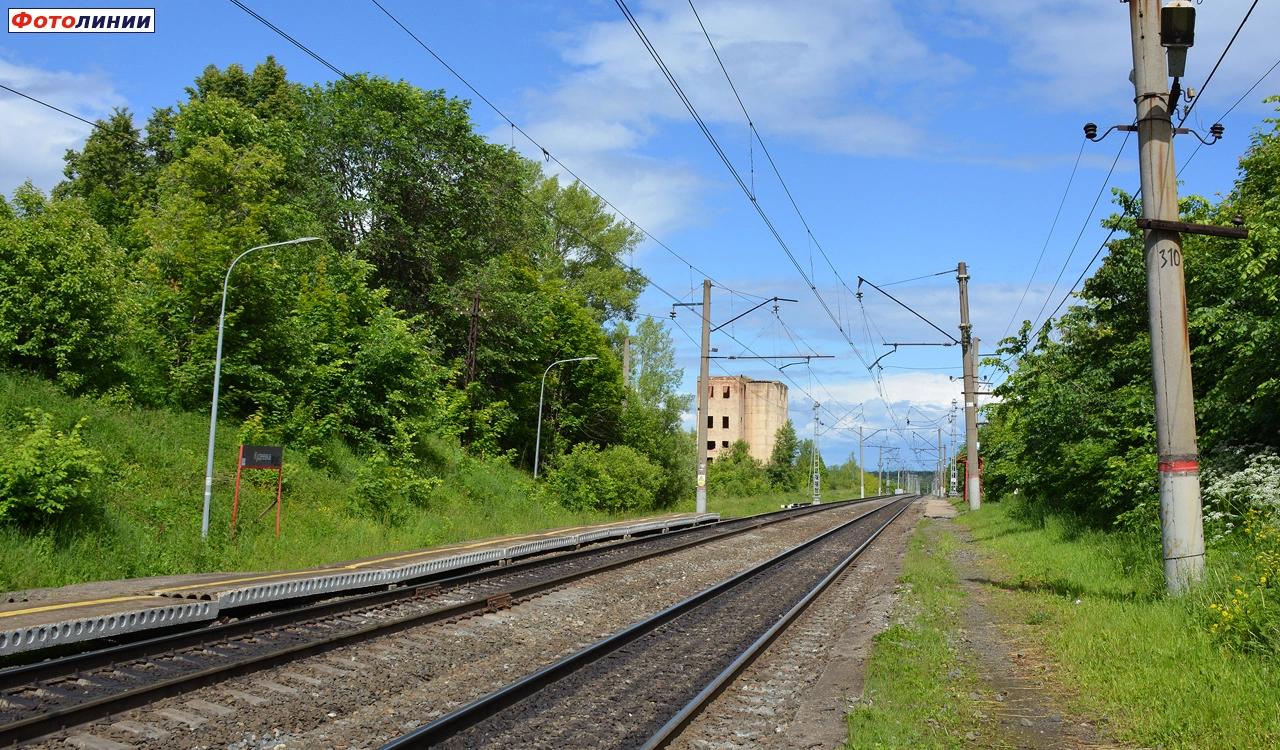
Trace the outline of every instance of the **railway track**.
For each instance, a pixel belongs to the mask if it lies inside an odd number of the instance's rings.
[[[657,748],[665,746],[760,653],[916,499],[913,495],[874,509],[557,662],[384,745],[383,750],[431,747],[466,748],[499,747],[559,748],[575,747]]]
[[[200,687],[311,655],[422,625],[500,609],[587,576],[786,521],[858,502],[847,501],[738,519],[511,564],[421,584],[353,596],[194,631],[173,634],[0,670],[0,746],[14,745]]]

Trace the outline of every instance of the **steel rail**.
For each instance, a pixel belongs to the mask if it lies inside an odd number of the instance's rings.
[[[358,595],[194,631],[169,635],[0,671],[0,691],[42,687],[53,681],[78,677],[84,672],[215,645],[231,640],[365,609],[436,596],[458,588],[592,555],[602,556],[657,539],[671,540],[724,525],[717,533],[614,559],[551,578],[482,595],[462,602],[372,624],[260,654],[256,654],[63,707],[0,726],[0,746],[15,745],[176,694],[314,654],[431,623],[506,607],[537,594],[597,574],[792,519],[892,496],[880,496],[772,512],[700,525],[659,535],[647,535],[616,543],[589,547],[563,554],[546,556],[417,585]]]
[[[882,532],[910,507],[909,501],[874,532],[835,567],[779,620],[755,641],[692,699],[687,703],[642,746],[642,750],[652,750],[665,747],[747,667],[773,643],[831,584],[835,582]]]
[[[610,555],[624,548],[652,542],[657,539],[669,540],[722,527],[728,532],[740,532],[790,517],[806,516],[803,510],[815,511],[891,497],[882,495],[865,498],[836,501],[816,507],[808,506],[722,520],[661,533],[650,533],[623,540],[604,540],[567,552],[531,553],[519,562],[500,565],[485,563],[475,570],[453,575],[435,573],[400,582],[389,588],[372,591],[357,589],[346,595],[322,595],[325,600],[215,625],[199,625],[179,631],[103,648],[80,650],[63,656],[0,668],[0,691],[9,690],[27,683],[77,675],[81,672],[180,648],[197,647],[215,641],[342,612],[384,604],[435,592],[435,588],[466,586],[530,569],[586,557]],[[725,534],[715,534],[707,540],[721,538]]]
[[[398,750],[435,746],[497,714],[569,675],[644,636],[785,561],[846,530],[899,501],[903,506],[874,532],[868,540],[838,566],[841,573],[889,524],[903,513],[918,496],[913,495],[903,499],[890,501],[793,547],[753,567],[685,599],[644,620],[634,624],[452,712],[382,745],[380,750]],[[776,624],[766,634],[771,641],[781,630]],[[825,588],[834,577],[830,573],[819,585]],[[810,602],[815,595],[811,592],[804,599]],[[716,680],[722,686],[724,682],[722,673]]]

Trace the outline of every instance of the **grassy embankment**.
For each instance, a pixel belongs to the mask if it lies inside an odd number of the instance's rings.
[[[1280,746],[1280,657],[1272,653],[1241,653],[1224,647],[1209,634],[1208,592],[1228,587],[1234,561],[1230,550],[1210,554],[1208,582],[1203,590],[1175,600],[1163,596],[1159,559],[1124,536],[1079,528],[1054,517],[1037,524],[1018,518],[1016,505],[990,502],[979,512],[962,515],[958,521],[971,530],[986,575],[996,584],[989,589],[992,614],[1016,644],[1026,644],[1049,663],[1048,675],[1067,712],[1098,721],[1112,739],[1136,746],[1174,748],[1272,748]],[[893,629],[879,638],[867,677],[871,694],[881,697],[873,712],[861,708],[851,716],[851,728],[859,731],[902,731],[912,715],[946,716],[948,697],[938,690],[902,691],[900,683],[946,672],[951,654],[940,649],[899,650]],[[938,555],[939,571],[926,578],[912,577],[913,597],[954,602],[960,594],[946,560]],[[910,616],[906,632],[932,626],[927,606]],[[920,746],[949,746],[936,735],[929,742],[911,743]],[[855,747],[873,747],[877,744],[857,741]]]
[[[235,455],[240,424],[230,419],[219,422],[210,540],[202,545],[199,530],[208,423],[205,415],[133,408],[87,398],[70,398],[46,381],[0,371],[0,440],[9,441],[25,424],[28,409],[52,413],[57,429],[68,430],[83,417],[82,439],[102,455],[105,472],[94,480],[98,512],[38,533],[0,525],[0,590],[13,590],[97,580],[220,570],[261,570],[303,567],[400,550],[442,545],[456,541],[613,520],[620,517],[594,512],[572,512],[552,502],[536,500],[530,476],[500,461],[482,461],[454,452],[428,507],[413,510],[394,526],[352,511],[355,475],[364,461],[341,444],[327,450],[327,468],[315,468],[286,452],[284,533],[278,540],[272,532],[271,516],[254,521],[274,500],[274,472],[249,472],[242,488],[241,532],[233,539],[229,533]],[[712,509],[728,516],[758,512],[801,499],[796,495],[712,501]],[[674,510],[693,510],[693,501]]]

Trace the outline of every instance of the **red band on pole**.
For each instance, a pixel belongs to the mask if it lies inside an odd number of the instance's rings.
[[[1161,461],[1159,464],[1159,471],[1163,473],[1176,472],[1198,472],[1198,461],[1194,459],[1190,460],[1179,460]]]

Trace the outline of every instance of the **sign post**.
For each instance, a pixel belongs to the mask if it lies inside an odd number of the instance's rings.
[[[280,535],[281,527],[282,505],[283,453],[282,446],[262,446],[241,444],[237,464],[231,524],[233,537],[236,532],[241,478],[242,471],[246,469],[277,469],[277,493],[275,502],[276,516],[275,530],[276,536]]]

